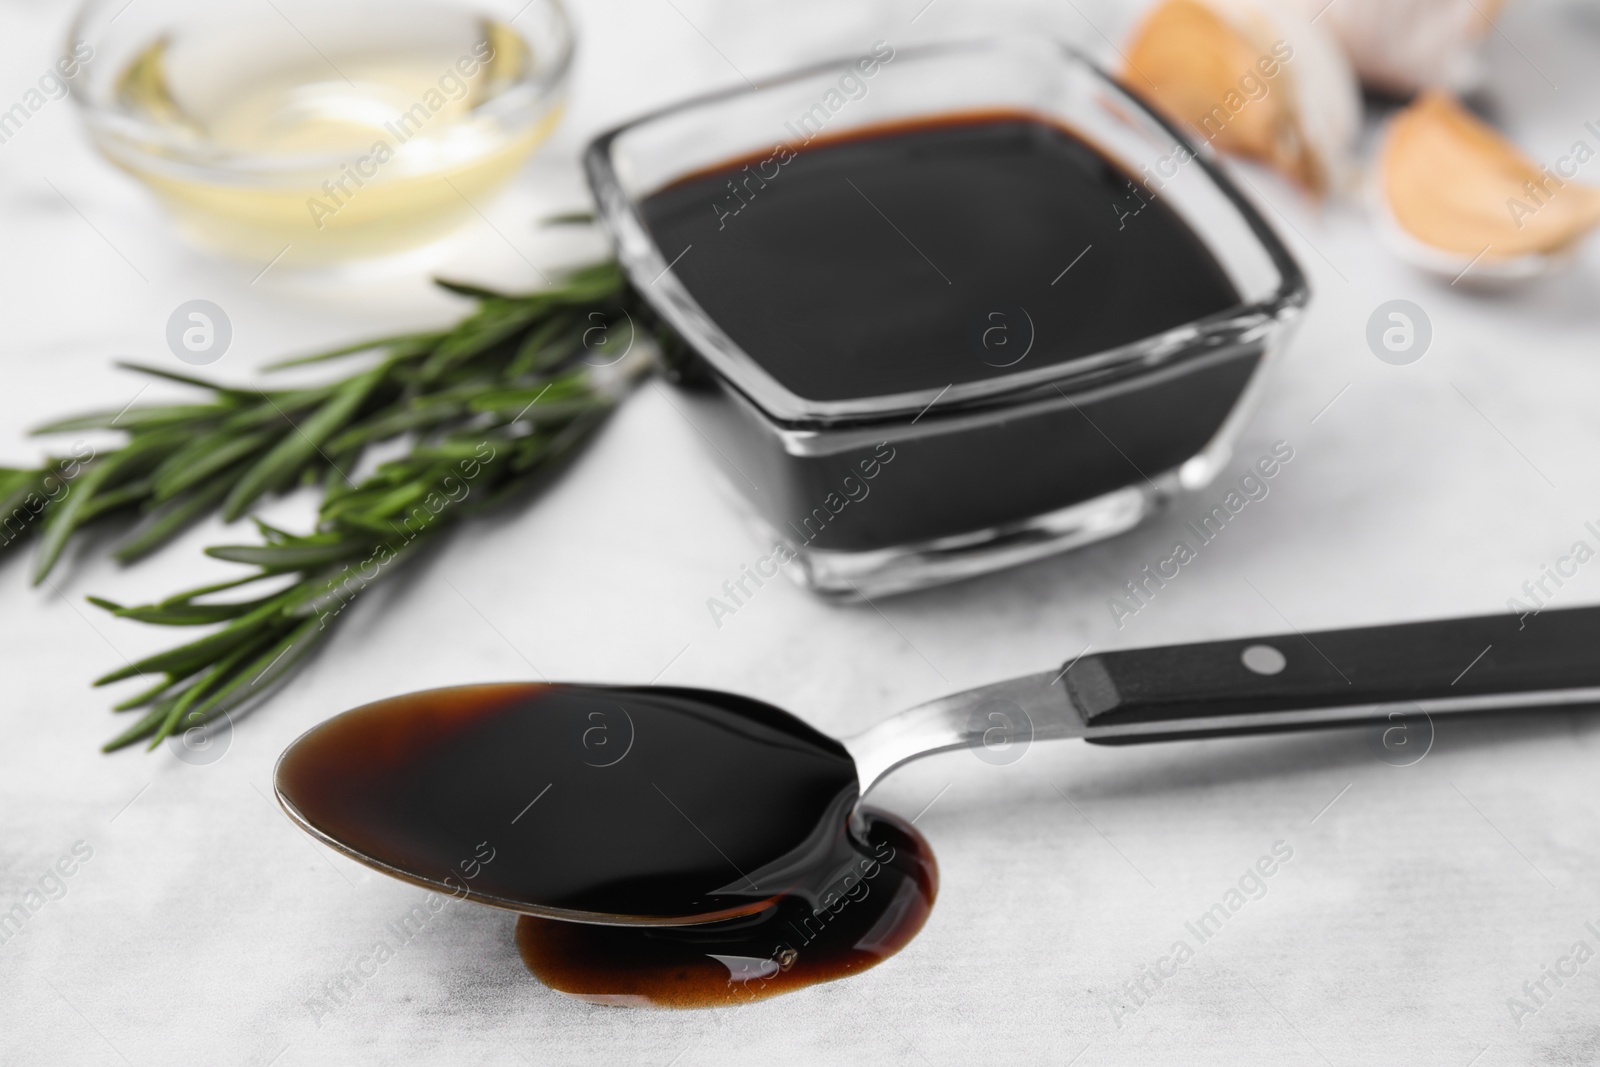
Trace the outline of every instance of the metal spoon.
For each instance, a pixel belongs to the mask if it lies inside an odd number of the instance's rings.
[[[730,695],[662,687],[484,686],[417,694],[347,712],[310,731],[286,750],[274,775],[278,798],[291,818],[322,842],[386,874],[481,903],[548,918],[620,925],[686,925],[752,913],[802,884],[860,839],[862,800],[888,773],[914,759],[959,748],[997,748],[1062,737],[1111,744],[1379,723],[1386,737],[1425,753],[1435,715],[1600,705],[1600,607],[1263,637],[1085,655],[1061,668],[976,688],[909,709],[839,743],[778,708]],[[596,759],[595,724],[620,712],[628,733]],[[364,752],[376,735],[383,759]]]

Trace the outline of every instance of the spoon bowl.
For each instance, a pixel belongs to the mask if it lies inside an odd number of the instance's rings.
[[[320,841],[377,870],[443,893],[526,914],[591,923],[669,925],[711,922],[757,912],[849,845],[847,821],[859,797],[854,762],[842,745],[780,709],[747,698],[692,689],[512,683],[433,690],[379,701],[336,716],[300,737],[280,758],[275,774],[277,795],[289,816]]]

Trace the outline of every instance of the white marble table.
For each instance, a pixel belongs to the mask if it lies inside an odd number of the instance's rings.
[[[170,634],[110,619],[83,602],[89,592],[138,602],[230,571],[198,554],[222,532],[210,524],[130,572],[81,555],[36,590],[19,559],[0,565],[0,911],[21,900],[62,859],[74,872],[0,949],[0,1061],[19,1064],[608,1063],[1245,1063],[1489,1065],[1600,1060],[1600,962],[1589,962],[1518,1025],[1506,1003],[1580,940],[1600,951],[1600,721],[1580,715],[1444,723],[1420,764],[1387,766],[1362,731],[1117,749],[1039,745],[1003,769],[958,752],[898,773],[881,799],[918,820],[942,860],[942,896],[924,932],[903,954],[864,976],[739,1009],[670,1014],[590,1007],[547,992],[517,962],[507,914],[452,906],[337,1005],[325,991],[421,894],[312,846],[268,800],[270,766],[287,741],[332,712],[386,693],[471,680],[549,676],[700,684],[755,694],[841,733],[938,693],[1044,668],[1079,651],[1160,642],[1496,610],[1600,518],[1600,262],[1507,296],[1485,297],[1418,277],[1380,249],[1357,204],[1313,208],[1268,174],[1247,172],[1317,289],[1312,309],[1224,479],[1281,439],[1296,451],[1270,492],[1120,630],[1105,603],[1124,579],[1162,553],[1209,494],[1116,541],[978,581],[862,607],[834,607],[777,584],[716,628],[704,601],[758,551],[714,488],[695,433],[653,387],[640,390],[570,477],[534,508],[460,532],[447,552],[360,606],[327,651],[262,710],[239,723],[221,761],[193,767],[165,752],[98,755],[114,723],[90,677],[169,641]],[[57,102],[0,148],[0,453],[13,462],[37,455],[25,427],[69,410],[127,404],[143,383],[111,366],[115,357],[167,360],[161,330],[173,306],[201,296],[228,309],[236,340],[216,372],[243,376],[272,357],[394,326],[449,321],[459,306],[416,278],[335,290],[219,264],[179,244],[146,194],[87,151],[69,104]],[[580,238],[539,235],[527,220],[583,201],[574,161],[586,137],[606,124],[681,94],[886,39],[900,43],[1012,27],[1067,36],[1103,53],[1128,16],[1102,5],[903,0],[892,4],[575,0],[584,46],[567,123],[451,263],[450,272],[512,287],[594,250]],[[1489,48],[1490,84],[1504,124],[1541,159],[1560,155],[1600,113],[1600,18],[1591,6],[1515,2]],[[1246,906],[1134,1012],[1114,1018],[1114,996],[1280,840],[1294,853]],[[0,107],[48,64],[68,14],[37,3],[0,1]],[[1406,368],[1379,363],[1362,340],[1371,309],[1394,297],[1421,304],[1436,331],[1428,356]],[[1600,565],[1562,587],[1557,603],[1600,602]],[[269,514],[303,524],[307,502],[290,499]]]

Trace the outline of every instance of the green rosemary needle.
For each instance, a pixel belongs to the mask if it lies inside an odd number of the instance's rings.
[[[94,684],[144,678],[147,687],[114,709],[143,713],[104,747],[108,751],[200,726],[265,694],[317,645],[361,592],[388,576],[455,522],[540,486],[581,448],[648,362],[649,345],[633,345],[645,315],[615,262],[604,262],[575,271],[549,289],[519,296],[441,280],[441,286],[478,302],[475,310],[451,329],[383,338],[275,365],[301,365],[360,355],[377,356],[369,366],[317,387],[277,390],[224,386],[155,368],[132,368],[203,389],[206,400],[82,416],[41,427],[39,434],[120,429],[127,439],[116,449],[96,453],[83,446],[32,469],[0,468],[0,552],[29,531],[39,534],[34,581],[44,580],[75,536],[115,520],[138,519],[113,554],[128,563],[155,551],[192,523],[216,511],[229,522],[244,515],[265,496],[309,485],[321,494],[317,524],[309,534],[294,534],[256,520],[259,543],[214,546],[206,554],[254,568],[240,579],[186,591],[152,604],[125,606],[93,596],[91,602],[123,618],[164,626],[218,626],[201,638],[113,670]],[[370,445],[406,439],[407,451],[354,481],[352,476]],[[269,591],[239,600],[256,582]]]

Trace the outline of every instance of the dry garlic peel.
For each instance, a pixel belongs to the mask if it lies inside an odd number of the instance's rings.
[[[1359,121],[1359,103],[1353,75],[1333,42],[1293,9],[1249,0],[1164,0],[1146,15],[1124,49],[1123,81],[1196,137],[1213,143],[1219,150],[1263,160],[1318,194],[1342,182]]]
[[[1600,223],[1600,189],[1574,183],[1533,162],[1507,140],[1465,110],[1447,93],[1431,90],[1393,118],[1385,136],[1379,162],[1379,190],[1393,220],[1411,237],[1438,250],[1493,261],[1561,251]]]
[[[1381,91],[1404,96],[1429,88],[1466,89],[1478,75],[1478,49],[1501,5],[1500,0],[1334,0],[1319,18],[1339,40],[1362,82]]]

